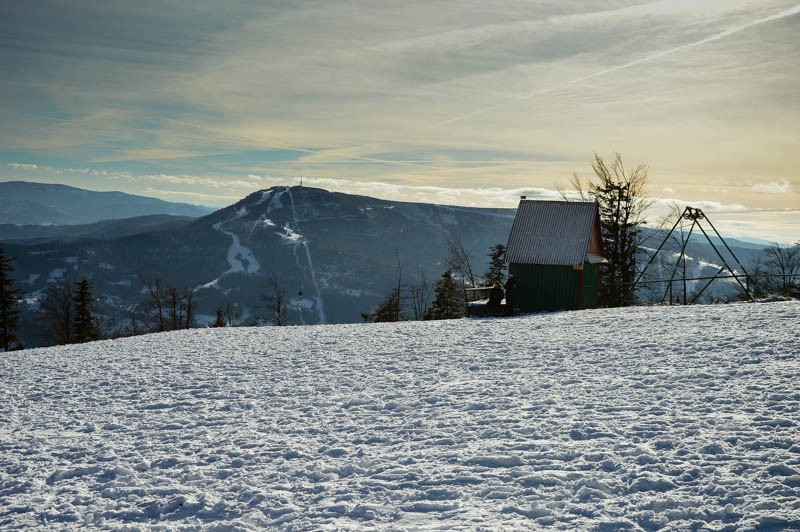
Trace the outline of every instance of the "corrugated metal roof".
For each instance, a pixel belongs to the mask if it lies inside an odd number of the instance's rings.
[[[587,257],[587,253],[594,223],[597,218],[597,205],[593,202],[582,202],[521,200],[519,205],[508,241],[506,253],[506,262],[547,265],[572,265],[583,264]]]

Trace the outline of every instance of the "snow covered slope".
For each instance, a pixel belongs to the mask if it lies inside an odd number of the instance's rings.
[[[775,529],[800,527],[800,302],[777,302],[694,307],[638,308],[557,313],[505,319],[388,324],[192,330],[75,346],[8,353],[0,356],[0,527],[161,527],[233,525],[242,530],[267,527],[370,529],[497,528],[626,529],[757,527]]]

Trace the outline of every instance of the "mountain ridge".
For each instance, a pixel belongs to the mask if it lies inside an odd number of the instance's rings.
[[[73,225],[93,223],[103,220],[129,218],[147,215],[164,214],[197,217],[213,212],[211,208],[192,204],[168,202],[160,199],[114,191],[94,191],[65,185],[22,181],[0,181],[0,224],[29,225]]]

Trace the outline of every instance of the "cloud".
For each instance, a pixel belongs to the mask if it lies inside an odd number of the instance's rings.
[[[717,41],[758,25],[775,21],[788,17],[800,14],[800,4],[777,13],[735,26],[698,40],[649,54],[631,61],[622,64],[583,75],[561,84],[542,88],[537,91],[506,100],[484,108],[480,109],[433,124],[432,127],[436,128],[448,125],[492,111],[513,103],[535,98],[564,86],[583,82],[642,64],[647,63],[661,59],[681,51]]]
[[[669,217],[674,219],[675,211],[682,212],[688,206],[701,209],[705,212],[712,213],[729,213],[744,212],[749,210],[747,206],[737,203],[732,203],[728,204],[720,202],[705,200],[694,200],[690,201],[673,197],[651,197],[653,203],[647,214],[650,220],[661,220]]]
[[[8,163],[8,166],[19,170],[37,170],[41,168],[38,165],[34,164],[11,162],[13,163]]]
[[[761,202],[758,206],[796,204],[797,187],[786,194],[753,194],[752,183],[768,183],[780,175],[797,184],[796,144],[800,109],[796,104],[800,67],[797,15],[761,22],[792,11],[798,0],[635,0],[532,2],[472,2],[412,0],[405,2],[296,1],[228,2],[222,11],[208,0],[187,3],[165,13],[157,2],[100,4],[83,0],[35,9],[23,2],[0,7],[0,32],[9,45],[0,54],[7,80],[0,108],[0,143],[9,161],[36,156],[41,162],[66,161],[77,170],[48,176],[93,188],[143,184],[228,197],[276,182],[295,183],[299,174],[362,183],[388,183],[426,188],[405,189],[340,185],[345,189],[429,201],[514,205],[520,191],[535,188],[552,191],[554,182],[566,181],[573,170],[588,172],[592,153],[622,152],[627,161],[648,162],[657,178],[652,189],[665,197],[712,198],[726,205]],[[541,91],[539,95],[442,129],[430,124]],[[731,194],[714,190],[719,174],[729,177]],[[644,59],[638,67],[597,74]],[[279,176],[255,182],[246,175]],[[125,165],[137,175],[111,171]],[[7,166],[7,176],[23,170]],[[293,156],[267,153],[293,150]],[[106,165],[108,170],[81,170]]]
[[[359,181],[329,178],[303,178],[303,185],[315,187],[337,192],[375,197],[387,200],[445,204],[461,206],[515,208],[521,196],[525,195],[530,199],[560,199],[560,191],[537,187],[511,188],[491,187],[457,188],[421,185],[413,185],[372,181]],[[262,183],[269,186],[293,186],[299,184],[298,179],[275,177],[261,178]]]
[[[767,183],[753,185],[752,189],[758,192],[773,194],[784,194],[792,191],[792,183],[784,178],[780,180]]]
[[[172,201],[196,202],[208,205],[225,206],[235,203],[241,199],[240,195],[232,194],[212,194],[189,191],[180,191],[151,187],[147,187],[141,192],[145,195],[153,196]],[[221,200],[224,201],[224,205],[217,205]]]

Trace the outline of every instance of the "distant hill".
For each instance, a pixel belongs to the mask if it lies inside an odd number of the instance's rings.
[[[136,217],[101,221],[89,224],[73,225],[26,225],[0,224],[0,242],[23,244],[34,244],[52,241],[68,241],[82,238],[87,239],[110,239],[142,233],[176,228],[186,224],[195,219],[195,217],[168,215],[149,215]]]
[[[173,203],[154,198],[134,195],[118,192],[98,192],[57,184],[50,184],[16,181],[0,182],[0,224],[31,225],[70,225],[94,223],[102,220],[128,218],[148,215],[165,214],[180,216],[197,217],[213,212],[212,208],[182,203]]]

